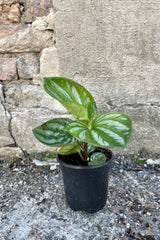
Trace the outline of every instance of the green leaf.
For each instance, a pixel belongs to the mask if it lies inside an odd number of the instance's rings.
[[[136,159],[136,163],[140,164],[144,164],[145,160],[141,159]]]
[[[78,144],[76,143],[73,145],[66,145],[62,147],[59,151],[59,154],[64,155],[70,155],[71,154],[80,152],[80,149]]]
[[[137,159],[140,155],[140,153],[138,153],[134,155],[134,158]]]
[[[70,122],[72,120],[65,118],[57,118],[48,121],[41,125],[33,129],[33,133],[36,138],[42,143],[49,146],[56,146],[71,145],[75,143],[75,138],[71,135],[70,135],[66,129],[66,124]]]
[[[46,156],[50,159],[51,158],[52,159],[56,158],[57,154],[58,153],[50,153]]]
[[[96,148],[96,147],[90,144],[88,144],[87,152],[89,153],[93,152]]]
[[[88,166],[90,166],[102,164],[106,162],[106,157],[103,153],[99,152],[95,152],[97,153],[93,153],[90,158],[90,162],[88,162]]]
[[[95,101],[91,94],[82,86],[72,80],[66,78],[60,77],[46,77],[48,78],[44,78],[44,88],[47,93],[54,98],[60,102],[68,111],[72,113],[75,118],[82,121],[91,121],[97,112],[97,109]]]
[[[109,113],[100,115],[94,119],[92,123],[90,128],[88,128],[88,126],[82,122],[78,121],[73,121],[69,123],[68,123],[66,127],[69,133],[75,137],[80,141],[83,141],[99,147],[114,148],[124,148],[127,144],[130,138],[132,131],[132,123],[129,117],[126,115],[122,113],[112,112],[114,113]]]
[[[73,114],[74,118],[78,119],[82,121],[88,121],[88,115],[86,109],[81,105],[77,103],[71,102],[63,102],[63,106],[69,111]]]

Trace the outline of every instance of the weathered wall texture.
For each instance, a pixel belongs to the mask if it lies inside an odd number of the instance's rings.
[[[55,45],[54,20],[54,10],[52,0],[45,0],[41,1],[37,0],[29,0],[25,1],[21,0],[4,0],[0,2],[0,156],[7,155],[16,155],[23,154],[23,151],[32,152],[50,149],[39,143],[32,135],[32,128],[49,119],[56,116],[67,114],[65,110],[53,100],[46,95],[42,88],[42,80],[43,76],[47,76],[58,75],[59,68],[59,64],[57,52]]]
[[[53,117],[68,116],[64,108],[45,93],[42,86],[42,76],[63,76],[71,78],[84,85],[95,97],[100,114],[107,111],[121,111],[129,115],[133,121],[133,136],[125,151],[129,153],[136,153],[144,148],[151,153],[159,153],[160,149],[160,53],[160,5],[158,0],[141,1],[137,0],[83,0],[79,1],[75,0],[45,0],[41,1],[37,0],[0,0],[0,155],[19,154],[23,151],[32,152],[51,149],[39,143],[32,135],[32,128]]]

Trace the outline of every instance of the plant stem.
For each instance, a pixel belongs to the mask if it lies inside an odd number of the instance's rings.
[[[87,160],[88,156],[87,150],[88,146],[88,143],[85,143],[84,141],[84,155],[85,161],[89,161]]]
[[[84,151],[84,147],[83,146],[80,142],[80,141],[77,140],[77,142],[81,149]],[[82,160],[84,160],[84,158],[80,150],[79,154]]]
[[[84,142],[83,146],[77,139],[77,142],[83,151],[84,155],[84,158],[83,155],[80,153],[81,158],[85,161],[89,161],[87,160],[88,156],[87,150],[88,146],[88,143]]]
[[[84,160],[83,156],[80,151],[79,154],[82,160]]]
[[[83,145],[77,140],[78,145],[83,149],[84,149]]]

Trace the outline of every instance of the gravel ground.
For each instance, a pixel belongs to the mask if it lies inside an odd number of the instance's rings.
[[[108,199],[105,207],[100,211],[94,214],[90,214],[83,212],[74,212],[66,205],[63,189],[62,175],[58,165],[54,170],[50,170],[50,167],[39,167],[34,164],[32,160],[14,160],[9,164],[1,160],[0,171],[0,240],[34,240],[38,239],[45,240],[130,240],[134,239],[139,240],[160,240],[160,166],[156,165],[136,164],[131,157],[120,156],[115,158],[110,172],[109,189]]]

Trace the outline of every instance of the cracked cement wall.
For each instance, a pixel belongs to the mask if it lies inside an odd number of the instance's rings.
[[[72,0],[62,2],[55,0],[53,1],[56,11],[55,20],[56,44],[59,55],[60,67],[60,75],[73,78],[88,88],[95,98],[100,112],[117,111],[121,111],[129,115],[133,121],[133,137],[124,152],[136,153],[142,149],[146,149],[149,153],[160,153],[160,147],[160,83],[160,7],[159,2],[155,0],[145,1],[146,0],[139,1],[125,0],[119,1],[115,0],[111,1],[100,0],[98,1],[84,0],[80,1]]]
[[[157,154],[160,150],[160,54],[160,7],[158,1],[154,0],[147,1],[115,0],[91,0],[66,0],[62,1],[56,0],[43,1],[33,0],[2,0],[0,4],[0,100],[0,156],[13,155],[20,155],[24,152],[32,152],[53,151],[50,147],[41,144],[32,136],[32,129],[43,122],[55,117],[66,117],[70,116],[62,106],[43,91],[43,76],[62,76],[71,78],[83,85],[90,91],[95,98],[100,113],[111,111],[120,111],[129,115],[133,121],[133,135],[126,149],[119,153],[136,153],[144,149],[151,154]]]

